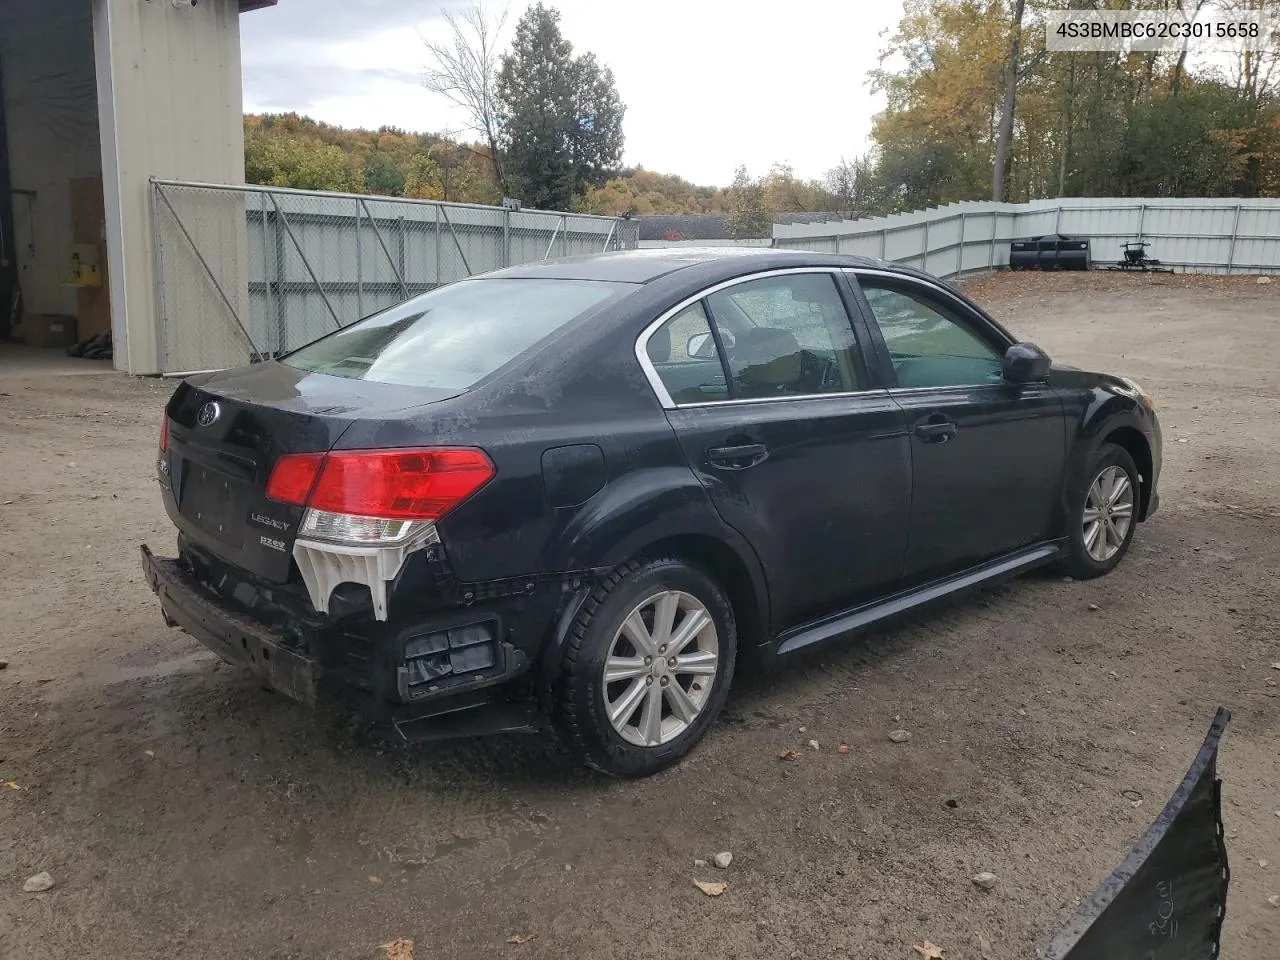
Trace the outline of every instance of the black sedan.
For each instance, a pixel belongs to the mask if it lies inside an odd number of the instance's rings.
[[[166,618],[271,687],[309,703],[336,694],[391,722],[407,740],[537,728],[545,717],[583,761],[615,775],[646,775],[676,761],[702,737],[722,706],[740,661],[774,665],[787,655],[845,637],[942,598],[1050,563],[1078,579],[1109,573],[1128,551],[1138,523],[1155,511],[1162,444],[1152,401],[1129,379],[1053,365],[1038,347],[1018,340],[948,283],[881,261],[776,250],[667,250],[625,252],[518,266],[443,287],[330,334],[278,360],[185,380],[167,405],[157,469],[166,509],[178,529],[177,558],[142,557]]]

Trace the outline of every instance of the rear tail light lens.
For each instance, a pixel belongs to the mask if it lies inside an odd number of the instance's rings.
[[[307,505],[321,511],[384,519],[436,520],[455,507],[492,478],[495,469],[481,451],[463,449],[401,450],[329,453]]]
[[[282,502],[301,506],[305,506],[325,458],[325,454],[298,454],[284,456],[278,461],[270,476],[266,491],[268,498]]]
[[[362,543],[379,543],[404,539],[418,521],[436,521],[469,497],[496,475],[493,465],[482,451],[470,449],[402,449],[331,452],[327,454],[286,455],[277,462],[266,487],[270,499],[308,508],[300,532],[317,538]]]
[[[159,447],[160,452],[167,452],[169,439],[169,419],[166,412],[162,416],[162,425],[160,434]]]

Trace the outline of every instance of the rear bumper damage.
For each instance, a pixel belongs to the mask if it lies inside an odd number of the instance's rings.
[[[145,544],[141,548],[143,568],[149,585],[159,599],[166,624],[182,628],[230,664],[246,668],[272,688],[306,704],[314,705],[316,701],[317,673],[315,660],[287,647],[284,639],[250,618],[238,614],[222,605],[184,570],[179,561],[155,557]]]
[[[312,707],[327,694],[376,720],[390,722],[404,740],[421,741],[502,732],[530,732],[542,728],[537,712],[519,697],[518,682],[528,671],[531,656],[507,642],[502,613],[481,608],[446,611],[405,623],[376,622],[358,636],[336,626],[329,630],[274,628],[235,608],[194,574],[186,560],[157,557],[143,544],[140,555],[148,584],[159,599],[165,623],[185,630],[228,663],[250,670],[264,685]]]

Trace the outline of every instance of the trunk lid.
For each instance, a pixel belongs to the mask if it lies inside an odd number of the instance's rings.
[[[269,474],[284,454],[328,452],[355,422],[383,422],[404,417],[426,405],[456,396],[460,391],[398,386],[312,373],[273,362],[186,379],[179,387],[166,408],[170,422],[167,458],[173,499],[170,514],[186,538],[237,567],[274,582],[285,582],[290,576],[293,543],[304,509],[270,500],[265,495]]]

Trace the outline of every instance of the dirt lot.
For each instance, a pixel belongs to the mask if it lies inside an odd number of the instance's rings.
[[[579,771],[550,743],[527,737],[420,749],[392,746],[338,718],[312,715],[218,663],[186,635],[165,629],[138,570],[137,543],[172,544],[151,471],[160,409],[172,384],[113,376],[0,378],[0,660],[0,776],[22,789],[0,789],[0,958],[367,958],[393,937],[413,938],[422,957],[657,958],[695,951],[700,958],[910,958],[923,937],[947,948],[949,959],[1029,957],[1122,857],[1183,776],[1219,704],[1235,711],[1220,761],[1233,874],[1224,955],[1229,960],[1275,957],[1280,934],[1280,816],[1280,639],[1276,581],[1280,560],[1280,282],[1087,275],[984,277],[969,288],[1015,329],[1066,362],[1131,374],[1157,396],[1166,436],[1163,506],[1114,576],[1085,584],[1038,575],[733,694],[724,720],[685,764],[648,782],[617,783]],[[24,879],[46,869],[58,884],[45,894],[23,894]],[[711,900],[692,887],[693,878],[728,881],[728,893]],[[695,869],[693,859],[733,851],[729,870]],[[976,890],[969,877],[987,869],[1001,878],[992,893]],[[887,741],[895,726],[914,733],[908,745]],[[803,751],[800,763],[778,762],[786,748]]]

